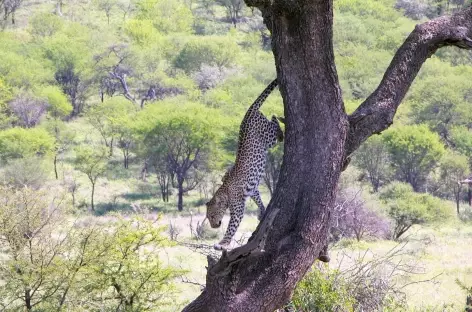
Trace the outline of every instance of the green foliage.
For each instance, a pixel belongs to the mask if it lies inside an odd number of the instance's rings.
[[[21,158],[35,156],[46,156],[52,153],[55,142],[53,137],[48,132],[43,129],[37,128],[28,129],[20,128],[12,128],[6,130],[0,131],[0,156],[3,161],[7,161],[11,159]]]
[[[141,46],[145,46],[159,39],[160,35],[156,28],[154,26],[151,20],[146,20],[130,19],[125,25],[125,30],[127,35],[134,40],[137,44]]]
[[[327,271],[313,267],[311,271],[300,281],[296,288],[292,297],[291,306],[300,312],[347,311],[353,311],[354,309],[355,299],[349,295],[346,284],[343,281],[341,276],[335,271]]]
[[[35,311],[82,311],[86,310],[115,311],[156,311],[173,302],[173,280],[182,272],[161,263],[157,255],[163,247],[171,246],[170,242],[162,236],[164,228],[151,221],[136,217],[126,219],[118,217],[107,223],[97,223],[82,225],[70,223],[67,219],[67,208],[63,205],[64,199],[59,193],[52,200],[45,191],[37,191],[25,187],[16,189],[0,186],[0,196],[2,207],[0,211],[0,234],[2,238],[0,245],[5,256],[0,259],[0,276],[2,283],[0,290],[0,306],[7,311],[31,310],[32,305]]]
[[[173,293],[175,289],[172,284],[172,280],[182,272],[164,265],[155,254],[161,248],[171,246],[169,240],[162,236],[163,227],[156,226],[155,222],[148,221],[138,217],[131,220],[120,219],[111,227],[106,228],[100,231],[101,236],[96,249],[102,250],[104,254],[91,265],[87,267],[84,273],[90,277],[88,284],[84,290],[88,291],[91,298],[97,302],[105,302],[105,298],[112,298],[111,307],[126,311],[154,311],[173,302]]]
[[[137,3],[138,10],[137,17],[139,19],[152,21],[155,28],[162,33],[183,33],[190,32],[193,22],[193,16],[191,11],[183,0],[138,0]]]
[[[184,47],[176,57],[174,61],[174,66],[177,68],[182,69],[187,73],[191,73],[199,70],[202,64],[213,65],[223,67],[229,67],[233,65],[239,53],[239,48],[234,41],[227,37],[202,37],[193,39],[186,43]]]
[[[426,125],[410,125],[386,131],[383,137],[389,152],[392,165],[396,172],[398,178],[402,181],[410,183],[416,191],[421,190],[429,173],[436,167],[445,151],[444,147],[437,134],[430,131]]]
[[[457,213],[459,213],[459,207],[460,195],[462,187],[458,182],[468,177],[469,173],[470,173],[468,159],[466,156],[456,153],[450,152],[445,155],[441,161],[440,170],[440,188],[444,193],[446,198],[450,198],[456,201]]]
[[[472,132],[464,126],[456,126],[451,129],[451,134],[450,138],[452,143],[453,143],[456,150],[463,155],[472,155]],[[469,166],[472,165],[472,157],[469,156]]]
[[[363,143],[359,149],[355,153],[354,163],[368,175],[368,178],[373,188],[374,192],[377,192],[380,186],[388,181],[391,175],[391,170],[389,166],[389,154],[386,145],[380,136],[374,136],[369,138],[367,142]]]
[[[428,125],[430,129],[439,134],[444,140],[449,141],[451,128],[455,126],[464,126],[469,124],[472,117],[470,112],[471,100],[468,95],[470,91],[469,85],[461,76],[457,74],[457,70],[451,70],[447,73],[444,73],[440,76],[430,76],[416,83],[411,98],[412,104],[412,117],[416,123],[424,123]]]
[[[93,212],[95,209],[94,198],[95,188],[98,178],[104,175],[106,169],[108,157],[106,150],[103,148],[87,146],[79,147],[75,148],[76,156],[75,161],[74,161],[76,169],[82,172],[87,176],[89,180],[92,185],[91,198],[91,208]]]
[[[388,208],[388,213],[395,223],[395,227],[393,235],[393,239],[398,239],[415,224],[421,224],[429,222],[443,221],[450,217],[452,209],[449,204],[441,200],[426,193],[415,193],[409,184],[398,182],[393,182],[387,186],[380,194],[380,198]]]
[[[63,28],[64,24],[63,20],[58,16],[54,14],[50,13],[40,13],[33,16],[30,22],[30,31],[33,36],[44,37],[50,37],[54,35]]]
[[[67,98],[64,94],[58,87],[54,86],[48,86],[42,89],[41,93],[46,100],[48,104],[48,110],[51,116],[55,118],[62,118],[70,114],[73,109]]]
[[[38,189],[46,184],[50,171],[44,159],[37,157],[30,157],[26,158],[22,158],[10,160],[7,165],[3,168],[2,177],[4,183],[10,186],[18,188],[29,187],[34,189]]]

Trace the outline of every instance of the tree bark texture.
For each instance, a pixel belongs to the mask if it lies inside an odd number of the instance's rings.
[[[464,48],[472,48],[472,8],[449,17],[442,17],[417,26],[398,51],[376,91],[349,117],[345,112],[335,66],[332,40],[333,2],[318,0],[246,0],[247,5],[259,8],[272,35],[272,46],[280,89],[284,103],[286,129],[283,162],[275,192],[267,208],[266,214],[248,243],[256,239],[262,230],[267,229],[264,251],[239,253],[238,249],[223,254],[222,258],[216,263],[210,259],[205,288],[201,295],[186,307],[183,311],[248,312],[273,311],[287,303],[294,288],[319,255],[327,239],[328,222],[335,198],[336,188],[341,171],[346,167],[350,155],[371,135],[383,131],[392,123],[396,110],[424,61],[440,47],[446,45],[454,45]],[[278,211],[274,219],[269,221],[269,217],[273,211]]]

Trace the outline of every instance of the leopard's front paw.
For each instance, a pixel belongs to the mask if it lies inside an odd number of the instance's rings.
[[[217,250],[224,250],[228,249],[228,246],[230,242],[228,242],[224,240],[220,241],[219,243],[215,244],[214,245],[214,249]]]

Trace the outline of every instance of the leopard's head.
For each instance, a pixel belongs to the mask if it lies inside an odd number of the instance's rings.
[[[227,193],[221,188],[219,188],[213,197],[210,201],[206,203],[207,211],[206,215],[212,228],[216,228],[220,227],[224,214],[228,207],[229,202]]]

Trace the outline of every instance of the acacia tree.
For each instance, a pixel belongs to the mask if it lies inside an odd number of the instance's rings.
[[[177,188],[177,196],[178,200],[177,207],[179,211],[183,211],[183,198],[184,194],[196,188],[203,178],[203,173],[210,165],[209,155],[214,149],[218,126],[218,117],[214,112],[201,105],[185,104],[180,106],[163,104],[159,107],[151,107],[142,113],[150,122],[144,123],[144,127],[152,126],[150,130],[140,129],[145,135],[144,143],[146,147],[146,154],[154,167],[161,166],[157,170],[161,189],[168,189],[168,183],[171,182],[173,187]],[[167,182],[162,180],[167,171]],[[207,119],[209,115],[213,116],[211,122]],[[162,195],[167,198],[167,190]]]
[[[391,125],[397,109],[422,65],[438,48],[449,45],[472,50],[472,7],[450,16],[437,18],[417,26],[399,49],[376,90],[349,116],[345,111],[335,65],[332,39],[333,13],[333,0],[245,0],[247,5],[261,10],[265,23],[272,35],[272,46],[280,89],[284,104],[286,129],[283,162],[276,189],[263,219],[247,244],[223,254],[218,261],[209,259],[206,288],[184,311],[267,311],[271,312],[282,306],[288,301],[295,286],[311,266],[325,245],[327,236],[330,212],[335,200],[336,188],[341,171],[346,167],[350,155],[372,134],[381,132]],[[264,253],[259,251],[263,244]]]

